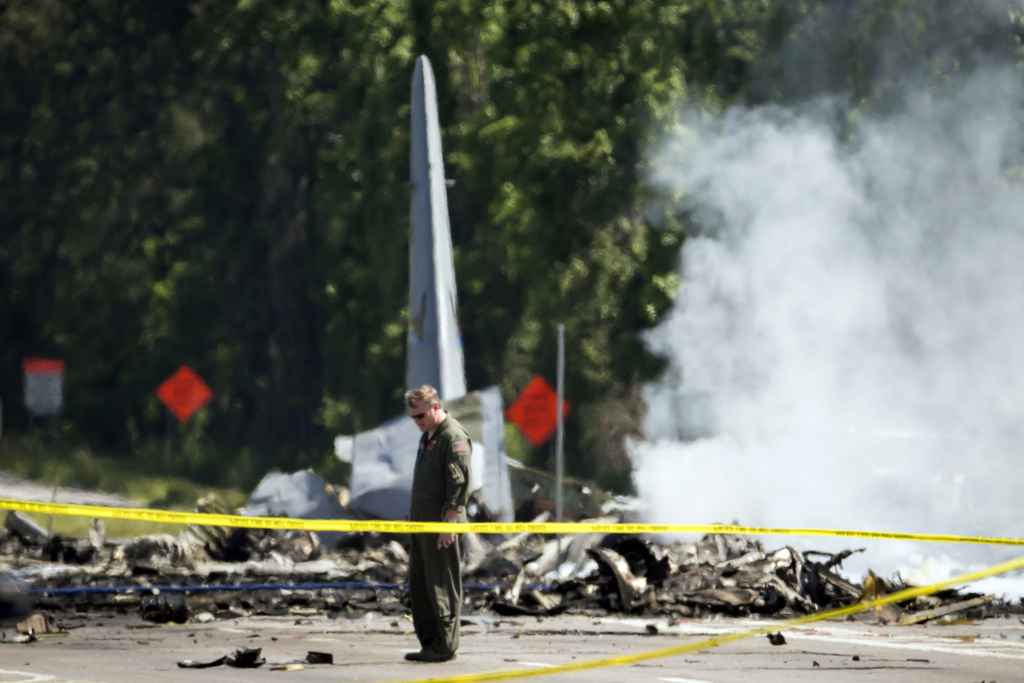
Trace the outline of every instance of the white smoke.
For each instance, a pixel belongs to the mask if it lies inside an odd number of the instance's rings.
[[[1019,177],[1024,137],[1024,96],[1015,73],[977,73],[943,96],[914,95],[900,112],[858,122],[849,141],[835,132],[835,109],[825,102],[810,110],[732,109],[717,121],[682,124],[655,162],[656,180],[690,200],[701,235],[688,239],[683,250],[683,285],[673,312],[648,338],[649,347],[671,360],[669,379],[646,388],[648,441],[634,445],[637,487],[653,521],[682,523],[739,522],[745,525],[858,529],[1024,537],[1024,235],[1024,191]],[[1019,554],[1021,549],[872,542],[865,557],[847,568],[905,573],[926,555],[937,556],[944,573]],[[768,538],[765,544],[838,549],[854,545],[849,540]],[[681,433],[713,427],[714,436],[684,442]],[[700,396],[712,410],[685,409]]]

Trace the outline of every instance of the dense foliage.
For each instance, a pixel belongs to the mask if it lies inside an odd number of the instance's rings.
[[[216,401],[175,435],[176,469],[208,482],[251,482],[272,464],[292,469],[325,463],[333,435],[368,428],[401,411],[407,326],[408,132],[410,81],[416,56],[429,55],[437,75],[447,172],[458,184],[449,194],[469,386],[501,385],[509,402],[535,372],[554,375],[553,323],[566,322],[568,356],[567,394],[575,404],[568,443],[570,472],[628,488],[622,439],[641,430],[640,384],[659,374],[660,362],[645,352],[639,335],[659,321],[679,287],[678,254],[689,224],[680,198],[662,196],[647,182],[645,160],[684,104],[711,114],[732,103],[801,102],[827,93],[841,98],[840,122],[847,126],[864,107],[895,107],[908,79],[934,89],[979,62],[1015,59],[1021,27],[1014,3],[985,0],[636,0],[529,2],[522,0],[243,0],[237,1],[0,0],[0,392],[7,429],[23,430],[20,359],[32,355],[66,359],[68,367],[62,438],[139,462],[161,463],[166,418],[152,391],[176,367],[188,362],[211,384]]]

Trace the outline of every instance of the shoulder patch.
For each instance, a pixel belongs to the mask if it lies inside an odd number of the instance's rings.
[[[451,472],[452,480],[457,484],[461,484],[465,482],[465,478],[463,472],[460,468],[456,466],[455,462],[449,462],[449,468]]]
[[[466,442],[462,441],[454,441],[451,449],[453,453],[462,453],[468,451],[468,446]]]

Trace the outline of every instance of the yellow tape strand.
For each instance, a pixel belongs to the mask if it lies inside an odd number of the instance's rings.
[[[581,523],[481,523],[455,524],[439,522],[398,522],[375,520],[310,520],[180,512],[157,510],[57,504],[5,499],[0,499],[0,508],[42,514],[81,516],[95,518],[136,520],[166,523],[273,529],[300,529],[312,531],[372,531],[388,533],[445,533],[449,532],[566,534],[603,532],[624,534],[665,533],[812,536],[1018,546],[1024,546],[1024,539],[989,537],[803,528],[776,528],[723,525],[595,524]]]
[[[504,680],[544,676],[631,664],[649,660],[690,653],[768,633],[844,616],[933,593],[955,585],[964,584],[1024,567],[1024,556],[978,571],[961,575],[932,586],[906,589],[866,602],[788,620],[769,626],[670,647],[614,658],[595,660],[540,669],[524,670],[499,670],[472,674],[424,679],[384,681],[379,683],[474,683],[479,681]]]

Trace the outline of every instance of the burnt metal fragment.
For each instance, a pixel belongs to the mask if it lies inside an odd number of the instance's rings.
[[[11,510],[7,514],[4,524],[5,528],[24,542],[28,544],[35,544],[37,545],[45,543],[49,536],[46,530],[26,515],[20,512]]]
[[[239,647],[231,654],[227,655],[225,663],[229,666],[237,668],[257,668],[261,666],[266,662],[265,658],[261,657],[261,648],[256,648],[252,649],[243,647]]]
[[[331,653],[311,651],[307,652],[306,661],[311,664],[333,664],[333,654]]]
[[[0,625],[5,623],[21,621],[31,613],[33,607],[29,592],[30,588],[27,582],[21,580],[9,573],[0,571]]]
[[[183,660],[176,663],[179,668],[198,669],[209,668],[224,665],[227,659],[226,655],[208,662],[197,662],[193,660]]]
[[[189,610],[188,602],[183,594],[162,594],[145,596],[140,603],[140,615],[145,620],[157,623],[165,623],[169,622],[182,623],[188,622]]]
[[[625,558],[610,548],[589,548],[586,553],[597,562],[600,569],[613,577],[619,597],[619,603],[621,611],[631,611],[637,603],[638,599],[647,588],[646,578],[633,575]]]
[[[90,542],[88,538],[82,539],[69,538],[60,534],[56,534],[47,540],[42,551],[43,557],[52,562],[83,565],[91,562],[96,554],[96,547]]]

